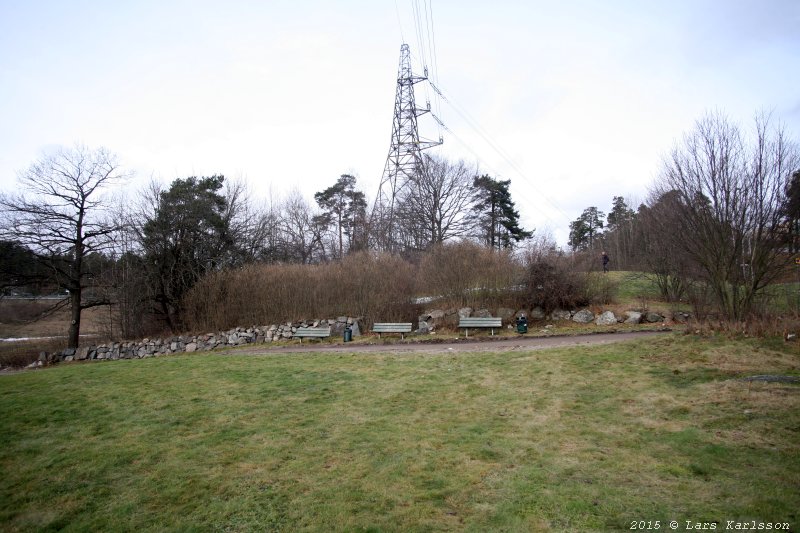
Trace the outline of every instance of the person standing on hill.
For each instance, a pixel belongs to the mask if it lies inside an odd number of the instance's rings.
[[[602,260],[603,272],[606,273],[609,271],[608,264],[610,260],[609,257],[605,251],[603,251],[602,254]]]

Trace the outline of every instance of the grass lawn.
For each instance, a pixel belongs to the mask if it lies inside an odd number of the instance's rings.
[[[642,300],[652,301],[660,299],[658,288],[653,279],[643,272],[633,271],[612,271],[606,274],[607,279],[616,285],[614,295],[616,300],[622,302],[636,303]]]
[[[798,346],[671,335],[652,340],[594,347],[471,354],[326,354],[253,356],[210,354],[70,365],[0,377],[0,531],[420,531],[443,530],[498,531],[589,531],[628,530],[634,520],[660,520],[663,531],[670,520],[707,522],[740,519],[790,523],[797,532],[800,509],[800,385],[744,383],[730,378],[766,373],[800,375]]]

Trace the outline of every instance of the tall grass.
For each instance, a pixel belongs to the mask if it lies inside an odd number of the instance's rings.
[[[437,246],[424,255],[420,262],[416,288],[420,294],[436,296],[441,297],[437,305],[482,307],[495,308],[499,306],[513,307],[522,303],[519,291],[514,289],[521,283],[523,276],[523,268],[519,261],[508,251],[498,251],[470,242],[462,242]]]
[[[421,309],[411,302],[415,295],[423,294],[438,297],[435,306],[457,306],[490,307],[518,305],[521,296],[515,287],[521,280],[522,267],[510,253],[494,251],[472,243],[457,243],[437,247],[425,254],[417,265],[390,254],[363,252],[347,256],[341,261],[315,265],[279,264],[251,264],[240,269],[213,273],[202,279],[190,292],[184,302],[188,325],[195,330],[221,329],[246,324],[261,324],[285,321],[355,315],[363,317],[368,325],[375,321],[415,321]]]
[[[186,316],[189,327],[195,330],[221,329],[246,324],[265,324],[283,321],[334,317],[347,314],[361,316],[369,323],[375,320],[391,320],[410,319],[415,311],[410,302],[414,286],[414,270],[410,264],[398,257],[385,254],[363,252],[345,257],[342,261],[317,265],[277,264],[252,264],[239,269],[214,273],[203,278],[190,292],[185,300]]]

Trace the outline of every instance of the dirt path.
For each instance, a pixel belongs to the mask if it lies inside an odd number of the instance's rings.
[[[560,347],[584,345],[588,346],[615,343],[667,334],[669,331],[643,331],[639,332],[605,333],[570,336],[502,338],[494,339],[483,337],[479,339],[462,339],[433,343],[414,342],[390,344],[343,344],[331,345],[308,342],[304,345],[272,347],[264,345],[229,352],[232,355],[251,355],[320,352],[343,353],[374,352],[387,353],[426,353],[437,354],[459,352],[526,350],[536,350]]]
[[[475,352],[523,350],[533,350],[582,345],[589,346],[615,343],[667,334],[669,330],[663,331],[648,331],[589,334],[569,336],[498,338],[484,337],[436,342],[413,342],[390,344],[316,344],[312,341],[302,345],[286,346],[275,346],[263,345],[232,350],[226,353],[232,355],[260,355],[302,353],[393,353],[397,354],[410,353],[445,354]],[[14,369],[6,368],[0,371],[0,376],[29,371],[24,369]]]

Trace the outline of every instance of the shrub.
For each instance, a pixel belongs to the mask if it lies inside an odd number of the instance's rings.
[[[39,351],[54,352],[63,349],[66,344],[66,339],[32,339],[34,340],[0,342],[0,368],[10,367],[17,368],[22,368],[39,359]]]
[[[568,255],[558,249],[554,242],[545,236],[531,241],[524,253],[525,274],[524,283],[525,304],[529,307],[541,307],[547,314],[557,309],[570,309],[596,304],[607,304],[612,302],[617,286],[608,276],[595,271],[599,260],[591,253],[579,253]]]
[[[375,320],[409,320],[414,317],[415,310],[410,301],[414,283],[413,266],[399,257],[378,253],[360,252],[348,256],[338,262],[315,265],[281,264],[251,264],[238,269],[212,273],[200,280],[187,295],[184,301],[189,328],[197,330],[223,329],[244,324],[268,324],[282,321],[334,317],[348,314],[362,316],[369,325]]]
[[[573,271],[569,259],[565,257],[552,255],[535,257],[529,259],[526,270],[525,289],[526,303],[528,307],[541,307],[547,314],[557,309],[568,309],[588,305],[592,302],[588,293],[587,274]]]
[[[464,242],[440,244],[427,252],[420,261],[416,287],[419,294],[442,297],[440,304],[455,306],[492,307],[517,305],[520,295],[517,289],[523,276],[523,267],[509,251],[499,251],[471,242]]]

